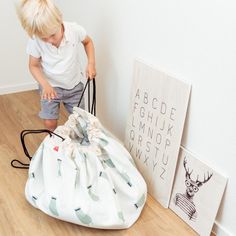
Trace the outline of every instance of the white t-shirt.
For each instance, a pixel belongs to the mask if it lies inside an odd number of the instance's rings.
[[[86,38],[86,32],[83,27],[82,27],[76,23],[63,22],[64,28],[64,36],[59,47],[57,48],[51,44],[43,41],[36,37],[30,38],[28,42],[27,49],[27,54],[28,54],[36,58],[41,58],[41,63],[43,71],[49,83],[54,87],[59,87],[67,89],[71,89],[77,85],[81,81],[83,74],[81,70],[81,66],[79,58],[79,49],[81,42]]]

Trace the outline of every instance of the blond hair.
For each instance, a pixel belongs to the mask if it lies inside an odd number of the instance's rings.
[[[53,34],[61,27],[62,21],[62,15],[58,8],[55,5],[51,0],[21,0],[20,4],[17,7],[17,12],[23,28],[24,28],[31,38],[34,35],[41,38],[46,37],[48,37]]]

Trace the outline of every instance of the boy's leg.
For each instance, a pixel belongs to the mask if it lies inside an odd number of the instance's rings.
[[[74,89],[68,90],[64,90],[63,93],[64,94],[63,99],[63,103],[65,107],[69,114],[73,112],[73,107],[77,106],[80,100],[84,86],[82,82],[80,82],[80,83],[73,88]],[[84,98],[83,98],[80,104],[80,108],[85,109]]]
[[[44,125],[46,128],[47,129],[51,131],[54,131],[56,129],[57,125],[57,120],[55,119],[44,119]]]

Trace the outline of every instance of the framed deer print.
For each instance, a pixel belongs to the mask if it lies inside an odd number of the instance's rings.
[[[177,171],[171,197],[170,205],[170,209],[171,209],[188,224],[198,233],[202,236],[209,236],[211,232],[220,203],[222,198],[227,181],[227,179],[216,172],[192,156],[188,151],[183,148],[180,149]]]
[[[191,87],[187,84],[170,76],[163,72],[145,64],[139,61],[135,61],[134,68],[133,82],[129,112],[126,129],[125,146],[131,154],[139,170],[144,177],[148,187],[148,192],[165,207],[168,207],[175,171],[184,124]]]

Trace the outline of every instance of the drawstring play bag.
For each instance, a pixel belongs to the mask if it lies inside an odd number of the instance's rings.
[[[146,200],[147,190],[145,181],[135,166],[132,158],[124,146],[109,133],[104,128],[96,117],[92,114],[75,106],[73,112],[63,126],[59,126],[54,132],[47,130],[24,130],[21,134],[21,139],[24,151],[30,160],[28,176],[25,189],[25,196],[29,203],[47,214],[58,219],[89,227],[105,229],[121,229],[130,227],[138,218],[142,210]],[[31,157],[28,152],[25,143],[25,136],[29,134],[39,133],[45,132],[49,133],[38,148],[35,154]],[[94,89],[91,112],[95,114],[95,80],[93,80]],[[24,164],[18,161],[24,168],[28,167]],[[12,160],[12,166],[16,160]],[[84,89],[86,89],[88,81]]]

